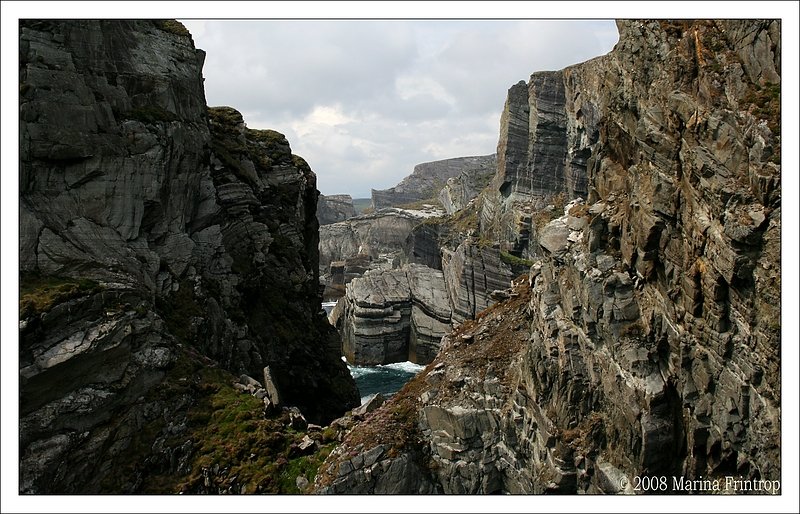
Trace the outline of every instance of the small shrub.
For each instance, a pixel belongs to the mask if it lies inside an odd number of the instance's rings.
[[[247,137],[259,142],[270,144],[288,145],[288,142],[283,134],[274,130],[268,129],[247,129]]]
[[[466,208],[458,211],[452,214],[449,224],[456,232],[465,233],[471,230],[474,231],[479,231],[479,218],[477,209],[473,207],[474,208]]]
[[[216,107],[209,107],[207,110],[209,117],[211,121],[227,128],[235,128],[244,122],[241,113],[232,107],[224,106],[218,106]]]
[[[588,217],[589,213],[589,205],[585,204],[578,204],[574,206],[569,210],[568,214],[571,216],[581,218]]]
[[[500,251],[500,257],[503,262],[512,266],[526,267],[530,268],[534,263],[533,261],[526,259],[521,258],[504,251]]]
[[[558,216],[562,215],[565,207],[567,203],[566,195],[562,192],[561,192],[553,196],[551,200],[556,212]]]
[[[165,32],[181,36],[191,36],[189,30],[180,22],[176,20],[172,19],[166,19],[164,20],[153,20],[154,25],[159,29]]]
[[[767,125],[771,131],[776,137],[780,137],[781,105],[781,84],[767,82],[763,87],[757,84],[752,87],[742,99],[743,107],[747,108],[756,118],[767,120]]]

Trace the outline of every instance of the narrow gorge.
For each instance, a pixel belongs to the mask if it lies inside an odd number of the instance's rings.
[[[486,494],[501,493],[634,493],[634,477],[679,477],[683,480],[719,481],[731,475],[754,483],[781,479],[780,196],[780,22],[770,21],[618,21],[620,39],[612,53],[556,72],[538,72],[510,88],[501,121],[496,173],[470,206],[436,225],[414,230],[438,241],[448,232],[441,250],[442,267],[468,255],[473,285],[492,276],[473,259],[490,251],[530,266],[519,278],[497,286],[507,299],[491,306],[470,300],[473,289],[459,279],[450,280],[452,313],[464,321],[443,338],[436,358],[401,391],[354,428],[323,465],[315,481],[316,493]]]
[[[202,74],[205,55],[182,24],[173,20],[20,20],[19,375],[20,494],[310,493],[315,494],[635,494],[634,477],[677,477],[683,480],[781,481],[781,25],[779,20],[618,20],[619,41],[609,54],[556,71],[518,70],[531,78],[510,85],[500,119],[496,153],[421,163],[397,187],[372,191],[372,208],[359,215],[349,194],[320,196],[316,175],[279,131],[251,129],[236,108],[207,106]],[[406,361],[426,366],[396,394],[364,402],[346,365],[382,365]]]

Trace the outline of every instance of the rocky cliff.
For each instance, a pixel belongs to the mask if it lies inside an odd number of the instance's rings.
[[[610,54],[557,72],[538,73],[510,90],[498,145],[498,173],[481,201],[478,233],[535,260],[525,280],[516,281],[506,300],[478,314],[444,339],[438,356],[419,376],[351,432],[327,460],[315,482],[318,493],[633,493],[634,476],[673,476],[688,480],[777,480],[781,478],[780,142],[780,22],[765,20],[693,21],[629,21],[619,22],[620,41]]]
[[[496,173],[496,155],[483,157],[472,165],[463,167],[457,176],[448,178],[444,186],[438,194],[438,198],[448,215],[452,214],[466,207],[489,183]]]
[[[356,212],[351,195],[319,195],[317,207],[317,217],[320,225],[325,225],[340,222],[350,218],[356,216]]]
[[[212,390],[230,388],[229,379],[244,374],[271,382],[284,404],[299,407],[310,420],[325,423],[359,401],[355,386],[339,356],[339,339],[326,320],[318,293],[318,238],[316,176],[279,132],[248,129],[235,109],[206,107],[201,72],[204,57],[182,25],[173,21],[21,21],[20,25],[20,491],[26,493],[123,493],[147,490],[156,472],[176,476],[199,470],[205,442],[194,432],[211,423],[210,415],[188,416]]]
[[[416,226],[426,219],[443,214],[441,210],[431,208],[420,210],[386,208],[374,213],[361,215],[344,221],[320,227],[319,261],[320,269],[324,271],[332,262],[362,255],[387,261],[391,268],[391,262],[400,259],[408,236]]]
[[[390,270],[371,270],[362,277],[355,279],[348,285],[345,296],[337,307],[336,324],[342,335],[343,343],[343,354],[349,362],[361,365],[373,365],[408,361],[425,364],[431,361],[438,351],[441,338],[451,330],[451,310],[442,272],[420,265],[411,265],[400,269]]]
[[[478,183],[487,173],[493,173],[495,155],[481,156],[461,157],[419,164],[415,166],[412,174],[406,177],[397,185],[386,190],[372,190],[372,206],[376,211],[388,207],[406,206],[422,201],[437,201],[441,190],[445,187],[448,179],[464,176],[465,180],[460,181],[461,185],[453,185],[459,191],[453,193],[455,201],[459,201],[464,194],[471,194],[469,189],[477,179]]]

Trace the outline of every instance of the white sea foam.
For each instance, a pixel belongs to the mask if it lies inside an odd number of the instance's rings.
[[[419,373],[425,366],[408,361],[404,362],[394,363],[384,365],[368,366],[353,366],[348,363],[348,367],[353,377],[356,378],[373,373],[380,373],[386,370],[391,370],[413,374]],[[343,356],[343,361],[347,362],[345,358]]]
[[[407,361],[405,362],[393,363],[385,365],[379,366],[385,368],[412,373],[416,374],[423,370],[426,366]]]
[[[325,310],[326,314],[330,315],[331,312],[335,306],[336,306],[337,302],[322,302],[321,307]]]

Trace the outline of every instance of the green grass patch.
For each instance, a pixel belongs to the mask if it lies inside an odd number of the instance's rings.
[[[278,477],[279,491],[283,493],[296,494],[307,492],[297,488],[297,477],[302,476],[311,484],[313,483],[319,468],[335,447],[337,443],[330,443],[320,448],[320,450],[311,455],[301,457],[288,461]]]
[[[530,268],[534,263],[533,261],[516,256],[509,253],[501,250],[500,253],[500,258],[503,262],[512,266],[519,267],[525,267]]]
[[[195,442],[190,474],[166,484],[171,492],[195,493],[204,489],[205,474],[212,469],[218,470],[211,480],[221,491],[233,487],[236,492],[296,494],[302,492],[297,488],[296,479],[301,475],[312,482],[321,464],[333,448],[332,442],[311,455],[296,456],[296,444],[302,440],[305,434],[289,428],[287,414],[264,418],[262,401],[233,387],[230,374],[222,370],[207,368],[200,372],[202,379],[201,390],[203,394],[187,415],[187,424],[191,432],[189,438]]]
[[[288,145],[288,142],[283,134],[274,130],[268,129],[247,129],[247,135],[249,139],[266,144],[273,144]]]
[[[97,282],[87,279],[77,279],[54,276],[47,276],[26,273],[20,275],[19,313],[21,319],[47,312],[55,305],[78,297],[93,294],[100,291],[101,287]]]

